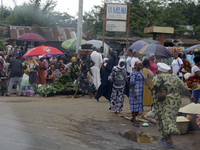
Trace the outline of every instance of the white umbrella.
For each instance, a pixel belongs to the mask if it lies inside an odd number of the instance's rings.
[[[93,46],[94,48],[94,46],[98,49],[96,50],[100,50],[100,49],[102,45],[102,41],[98,40],[90,40],[85,42],[82,44],[89,43],[87,44],[92,44]],[[109,48],[109,47],[104,41],[104,48]],[[81,49],[81,47],[78,48]]]

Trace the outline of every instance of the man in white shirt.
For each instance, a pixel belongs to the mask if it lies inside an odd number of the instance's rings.
[[[183,66],[183,62],[178,56],[178,52],[175,52],[174,55],[174,59],[172,63],[173,75],[174,75],[180,78],[181,79],[182,79],[182,75],[181,70],[182,69],[184,65]]]
[[[137,50],[133,50],[132,54],[133,52],[133,56],[131,60],[131,67],[133,71],[134,66],[136,61],[140,61],[138,57],[139,56],[139,52]]]
[[[103,61],[102,59],[102,55],[96,51],[96,47],[93,47],[93,51],[90,56],[91,58],[95,63],[95,64],[91,69],[93,76],[93,82],[97,90],[101,83],[100,80],[100,69],[102,65]]]

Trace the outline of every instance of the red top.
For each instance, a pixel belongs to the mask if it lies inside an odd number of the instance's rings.
[[[151,65],[150,65],[149,69],[153,72],[154,76],[156,75],[156,71],[158,67],[157,66],[155,62],[156,61],[152,61],[150,60]]]

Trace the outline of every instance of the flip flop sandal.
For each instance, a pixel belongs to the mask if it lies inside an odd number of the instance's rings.
[[[165,143],[164,139],[160,139],[159,142],[161,142],[165,144]]]
[[[139,123],[134,123],[133,126],[138,127],[140,127]]]
[[[169,145],[165,142],[162,143],[165,144],[161,146],[164,147],[173,148],[175,146],[173,145]],[[169,143],[169,142],[168,141],[168,143]]]

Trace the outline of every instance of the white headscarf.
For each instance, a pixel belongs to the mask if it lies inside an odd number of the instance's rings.
[[[103,61],[104,64],[106,62],[104,61],[110,60],[108,58],[104,58]]]
[[[158,70],[164,73],[166,73],[171,69],[170,66],[166,65],[168,64],[162,63],[158,63],[157,62]]]
[[[126,62],[125,61],[124,59],[120,59],[118,63],[118,66],[117,67],[121,69],[124,69],[125,67],[125,63],[123,67],[120,66],[121,61],[122,62]]]

